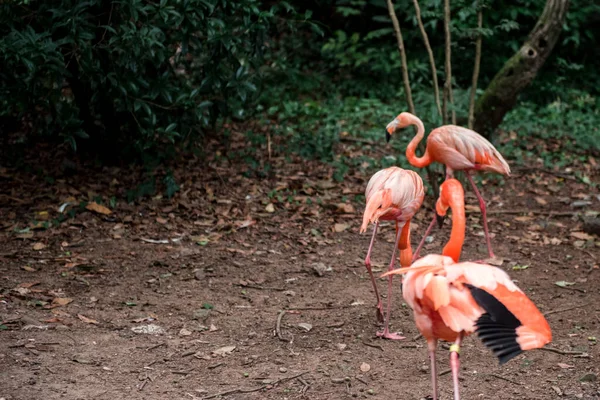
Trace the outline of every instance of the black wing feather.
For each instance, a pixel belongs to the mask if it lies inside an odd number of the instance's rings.
[[[518,318],[513,314],[496,298],[486,291],[466,283],[465,285],[470,291],[474,299],[486,312],[476,321],[477,332],[484,345],[493,351],[494,355],[499,359],[501,365],[523,352],[518,343],[516,329],[522,324]]]

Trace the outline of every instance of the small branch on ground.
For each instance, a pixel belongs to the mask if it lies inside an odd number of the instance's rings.
[[[543,351],[551,352],[562,355],[584,356],[588,354],[584,352],[574,351],[564,351],[557,349],[553,348],[543,347],[539,349]]]
[[[202,400],[206,400],[210,399],[229,395],[239,393],[250,393],[259,391],[267,388],[270,386],[274,386],[282,382],[298,378],[306,374],[311,371],[306,371],[299,373],[289,377],[285,377],[272,382],[267,385],[263,385],[259,387],[255,388],[248,389],[242,388],[238,388],[219,393],[212,395],[206,396],[201,398]]]
[[[383,347],[381,345],[365,342],[367,341],[362,341],[363,344],[369,347],[376,348],[382,351],[384,351]]]
[[[566,216],[573,216],[580,215],[582,212],[570,211],[564,211],[560,212],[554,211],[536,210],[524,209],[522,210],[491,210],[486,213],[489,215],[501,214],[512,215],[528,214],[539,215],[547,215],[551,217],[553,216],[557,217]],[[478,209],[477,211],[466,211],[467,214],[475,213],[479,213]]]
[[[547,316],[553,314],[560,313],[577,309],[585,307],[590,305],[593,303],[586,303],[584,304],[583,304],[566,308],[549,311],[543,314],[545,316]]]
[[[236,286],[242,287],[243,288],[247,288],[259,290],[267,290],[280,291],[284,291],[287,289],[283,288],[271,287],[266,287],[255,285],[247,285],[237,284]]]
[[[278,338],[282,341],[287,342],[287,341],[283,336],[281,330],[281,326],[282,320],[284,316],[287,312],[287,310],[284,310],[280,312],[277,318],[276,327],[276,333]]]
[[[488,373],[490,374],[486,374],[486,375],[494,377],[508,382],[512,383],[516,385],[522,386],[523,384],[518,382],[502,376],[494,373]]]

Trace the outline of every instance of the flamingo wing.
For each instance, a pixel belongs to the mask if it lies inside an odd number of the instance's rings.
[[[475,322],[476,332],[484,344],[491,349],[502,364],[510,360],[524,351],[542,347],[552,340],[551,329],[546,319],[535,305],[512,281],[506,272],[498,268],[489,265],[466,262],[445,267],[457,281],[462,282],[469,291],[472,298],[485,312],[479,316]]]
[[[446,125],[433,130],[428,139],[428,147],[431,145],[430,151],[434,154],[435,158],[446,165],[455,170],[474,169],[480,169],[499,173],[505,175],[510,175],[510,168],[507,162],[494,146],[489,141],[479,134],[469,129],[453,125]]]

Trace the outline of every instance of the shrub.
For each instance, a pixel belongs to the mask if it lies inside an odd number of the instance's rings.
[[[154,2],[138,0],[64,0],[53,2],[37,0],[0,1],[0,81],[4,82],[0,92],[0,129],[25,119],[35,133],[63,139],[76,148],[78,144],[89,143],[97,151],[99,145],[112,154],[118,148],[126,152],[163,153],[174,145],[199,137],[221,117],[242,117],[257,90],[257,76],[268,31],[280,6],[266,8],[257,0],[158,0]]]

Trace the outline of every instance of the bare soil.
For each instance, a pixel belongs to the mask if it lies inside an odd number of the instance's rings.
[[[26,171],[0,167],[0,229],[0,397],[7,400],[54,399],[203,399],[214,398],[241,399],[421,399],[431,395],[427,351],[414,326],[410,310],[402,303],[399,278],[395,282],[392,330],[402,332],[408,339],[394,342],[376,338],[375,298],[363,262],[371,234],[358,235],[363,205],[361,197],[369,175],[352,169],[342,183],[333,180],[330,166],[275,156],[271,175],[263,179],[244,177],[247,167],[217,156],[205,163],[193,158],[172,167],[181,189],[172,199],[155,195],[127,205],[124,193],[145,178],[140,168],[94,168],[77,165],[75,174],[60,164]],[[599,238],[583,234],[581,216],[600,208],[594,189],[576,177],[575,170],[598,182],[598,170],[586,163],[559,173],[538,168],[520,169],[504,181],[484,176],[483,192],[488,201],[493,244],[502,266],[548,317],[554,336],[550,351],[530,351],[502,366],[474,336],[465,340],[461,354],[463,399],[600,399],[600,301]],[[487,256],[476,200],[467,187],[468,230],[463,260],[479,260]],[[373,259],[378,274],[385,269],[392,251],[393,226],[382,225]],[[416,246],[431,217],[432,200],[429,196],[414,222],[412,241]],[[449,220],[443,230],[435,230],[423,254],[440,252],[449,232]],[[440,376],[440,399],[452,399],[450,374]],[[101,199],[112,212],[104,215],[103,209],[89,210],[78,203]],[[70,200],[73,217],[58,223],[59,207]],[[442,374],[448,367],[448,350],[440,346],[437,363]],[[352,144],[341,149],[352,156],[360,149]],[[377,280],[384,294],[386,280]]]

